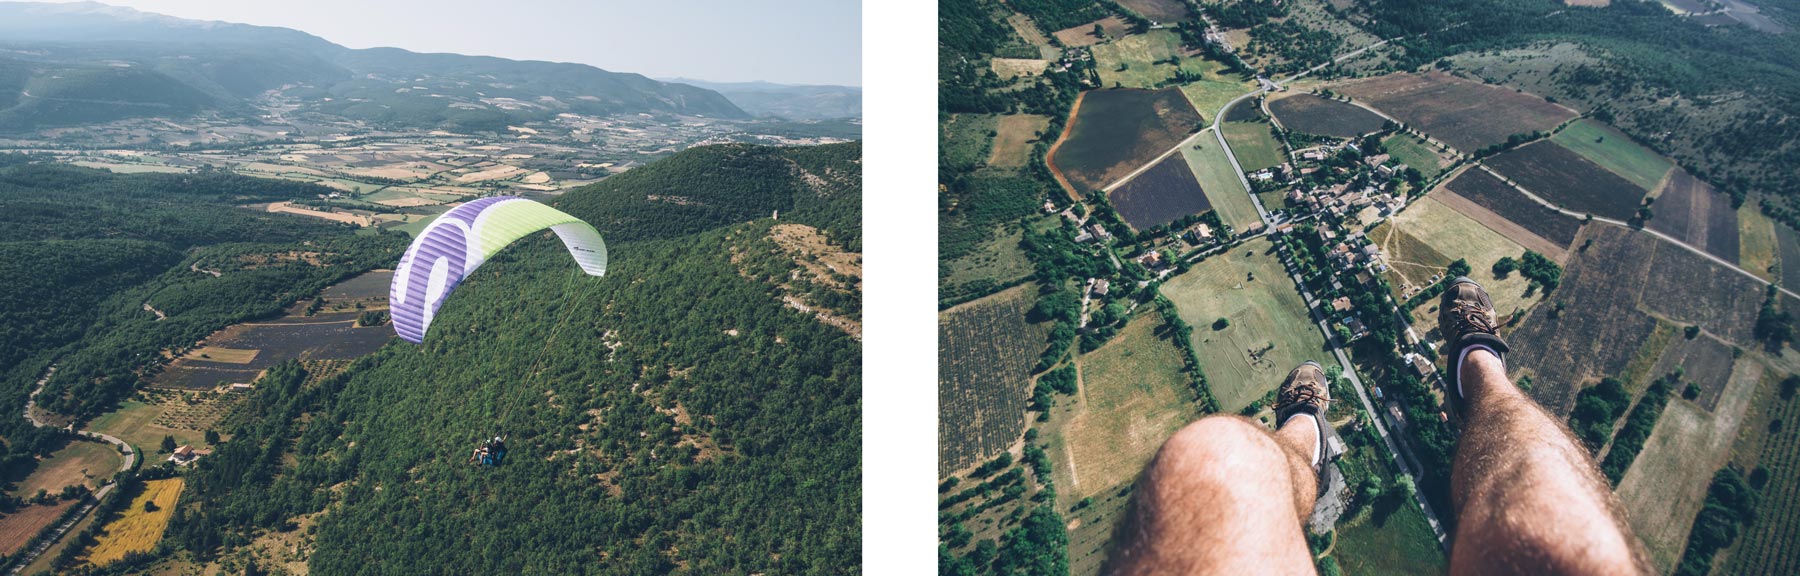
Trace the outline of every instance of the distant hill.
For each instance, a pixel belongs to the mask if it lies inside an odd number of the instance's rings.
[[[808,147],[778,147],[732,144],[691,148],[664,159],[566,193],[557,203],[560,207],[598,226],[611,240],[646,240],[686,235],[734,223],[767,217],[779,209],[782,220],[812,225],[852,251],[860,251],[861,142]]]
[[[756,116],[769,116],[795,120],[818,120],[862,117],[862,91],[860,87],[821,85],[789,85],[764,82],[748,82],[726,83],[680,78],[669,78],[663,80],[709,89],[722,94],[741,109]]]
[[[306,109],[393,127],[498,130],[511,123],[542,119],[564,112],[595,114],[658,112],[725,118],[747,118],[751,116],[716,91],[582,65],[447,54],[422,54],[395,48],[350,49],[299,31],[283,28],[188,20],[88,2],[67,4],[0,3],[0,119],[0,131],[107,121],[131,117],[187,114],[203,109],[246,110],[250,100],[272,89],[300,97]]]

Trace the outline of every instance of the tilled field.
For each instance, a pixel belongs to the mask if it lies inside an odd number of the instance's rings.
[[[1187,215],[1200,213],[1211,209],[1211,204],[1182,156],[1177,154],[1168,157],[1149,170],[1140,174],[1122,186],[1109,193],[1110,200],[1121,217],[1135,229],[1142,230],[1165,224]]]
[[[1646,192],[1642,188],[1565,148],[1546,141],[1539,141],[1488,159],[1485,163],[1533,193],[1565,209],[1623,221],[1632,218]]]
[[[1670,175],[1668,183],[1653,205],[1654,216],[1646,226],[1684,240],[1688,244],[1731,262],[1738,262],[1740,248],[1737,210],[1731,206],[1731,198],[1682,170],[1677,169]]]
[[[1650,334],[1656,322],[1646,312],[1657,314],[1679,324],[1695,324],[1729,344],[1752,347],[1751,334],[1762,296],[1758,283],[1687,250],[1646,234],[1615,226],[1593,226],[1582,237],[1593,242],[1587,249],[1573,251],[1560,287],[1552,294],[1549,304],[1562,307],[1560,314],[1534,313],[1509,338],[1517,368],[1533,377],[1532,395],[1549,410],[1564,416],[1573,408],[1575,395],[1585,381],[1624,373],[1640,345]],[[1682,345],[1683,363],[1694,362],[1687,370],[1699,370],[1694,381],[1707,388],[1698,378],[1706,375],[1719,351]],[[1713,398],[1708,401],[1717,404],[1717,392],[1707,391]]]
[[[1268,102],[1268,108],[1287,130],[1311,134],[1347,138],[1378,131],[1383,127],[1385,120],[1378,115],[1355,105],[1333,100],[1310,94],[1297,94]]]
[[[1178,89],[1169,88],[1155,91],[1130,89],[1090,91],[1083,95],[1066,134],[1049,152],[1049,162],[1053,170],[1065,177],[1079,194],[1101,189],[1127,175],[1175,146],[1199,125],[1201,117]]]
[[[1471,169],[1465,171],[1447,184],[1448,190],[1522,227],[1531,233],[1550,241],[1562,248],[1567,248],[1580,230],[1582,223],[1572,218],[1547,208],[1525,196],[1501,180],[1479,169]]]
[[[1573,111],[1533,95],[1463,79],[1441,72],[1431,72],[1423,74],[1400,73],[1349,81],[1331,88],[1335,91],[1366,102],[1378,109],[1466,153],[1506,141],[1510,135],[1550,129],[1576,115]]]
[[[1565,417],[1573,407],[1576,394],[1587,380],[1623,373],[1642,341],[1650,334],[1656,322],[1636,308],[1647,265],[1655,250],[1644,235],[1613,227],[1592,227],[1583,235],[1594,242],[1587,250],[1574,252],[1559,287],[1545,306],[1563,305],[1565,309],[1554,317],[1547,313],[1532,314],[1507,340],[1513,349],[1507,360],[1520,372],[1531,374],[1533,384],[1531,395],[1560,418]]]
[[[1666,349],[1646,378],[1647,381],[1659,378],[1679,368],[1683,371],[1682,381],[1698,385],[1702,392],[1693,401],[1710,413],[1716,409],[1731,373],[1735,358],[1730,345],[1710,336],[1702,336],[1691,340],[1677,338],[1676,343]]]

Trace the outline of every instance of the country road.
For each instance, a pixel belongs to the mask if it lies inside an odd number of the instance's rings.
[[[79,522],[94,508],[96,503],[105,497],[117,486],[109,480],[95,492],[91,501],[85,503],[56,527],[51,537],[45,539],[14,561],[6,576],[17,575],[64,536],[74,525]],[[109,435],[86,431],[76,431],[77,435],[106,442],[115,446],[124,456],[120,472],[132,470],[137,461],[137,453],[128,443]],[[35,400],[58,368],[52,364],[36,383],[25,404],[23,416],[35,426],[41,428],[47,425],[34,414],[36,407]]]

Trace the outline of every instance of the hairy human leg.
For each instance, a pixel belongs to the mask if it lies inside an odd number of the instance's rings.
[[[1127,515],[1119,528],[1105,574],[1265,574],[1312,573],[1314,564],[1303,531],[1304,518],[1311,512],[1318,489],[1312,463],[1319,441],[1319,428],[1307,418],[1295,418],[1272,433],[1256,422],[1237,416],[1210,416],[1188,425],[1164,444],[1140,478]]]
[[[1452,496],[1459,520],[1451,561],[1452,574],[1626,574],[1650,572],[1642,546],[1631,533],[1617,499],[1590,456],[1567,429],[1509,381],[1502,360],[1486,348],[1471,349],[1459,367],[1465,419],[1452,477]]]

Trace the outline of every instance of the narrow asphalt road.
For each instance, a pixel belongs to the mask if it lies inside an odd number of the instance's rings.
[[[13,566],[7,573],[8,576],[17,575],[65,535],[74,525],[80,521],[94,508],[94,504],[109,494],[115,487],[114,483],[108,482],[96,491],[91,502],[83,503],[75,513],[69,515],[54,531],[51,537],[45,539],[14,561]],[[136,463],[137,455],[134,449],[124,441],[109,435],[86,431],[76,431],[77,435],[109,443],[115,446],[124,456],[121,472],[131,470]],[[35,426],[40,428],[48,425],[39,419],[34,412],[36,407],[35,400],[57,369],[57,365],[52,365],[36,383],[24,407],[23,416]]]

